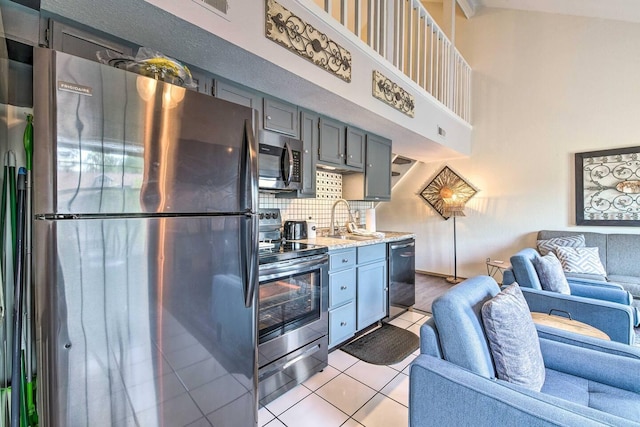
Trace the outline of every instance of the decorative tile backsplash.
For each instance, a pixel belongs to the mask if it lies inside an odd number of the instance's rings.
[[[290,220],[316,220],[316,227],[330,227],[331,210],[335,201],[342,198],[342,175],[323,171],[316,171],[316,199],[277,199],[274,194],[266,193],[260,193],[260,208],[280,208],[283,221]],[[364,226],[366,209],[373,208],[373,202],[355,201],[348,201],[356,222]],[[336,223],[343,227],[348,218],[347,207],[341,204],[336,207]]]

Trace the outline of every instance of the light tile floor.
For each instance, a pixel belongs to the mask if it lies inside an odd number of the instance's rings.
[[[400,363],[387,366],[375,365],[364,362],[340,350],[335,350],[329,354],[329,365],[324,371],[317,374],[259,410],[259,427],[383,427],[408,425],[409,365],[420,352],[417,350]],[[430,316],[425,313],[414,311],[402,314],[388,323],[410,330],[419,336],[419,328]]]

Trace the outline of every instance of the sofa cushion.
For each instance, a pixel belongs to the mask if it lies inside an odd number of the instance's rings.
[[[640,422],[640,394],[585,379],[551,369],[547,369],[545,373],[545,382],[541,390],[542,393],[553,396],[628,419],[633,421]]]
[[[541,285],[544,290],[570,295],[570,288],[563,270],[562,265],[553,252],[549,252],[548,254],[543,256],[534,258],[532,261],[539,278]]]
[[[515,384],[519,384],[530,389],[539,391],[544,383],[545,375],[545,370],[537,334],[528,306],[518,285],[514,283],[486,302],[482,306],[482,319],[498,378]]]
[[[550,252],[554,251],[556,247],[562,246],[567,247],[585,247],[585,239],[583,234],[570,236],[558,237],[541,240],[537,240],[537,247],[540,254],[544,256]]]
[[[563,231],[542,230],[537,233],[537,240],[544,240],[558,237],[583,235],[585,239],[585,247],[598,247],[601,261],[607,271],[608,267],[607,260],[608,255],[607,244],[607,234],[594,232],[585,232]]]
[[[564,272],[593,274],[606,276],[606,272],[600,260],[598,249],[597,247],[556,247],[555,252],[562,265]]]

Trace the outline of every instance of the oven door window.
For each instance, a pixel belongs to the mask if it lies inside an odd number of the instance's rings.
[[[260,283],[259,292],[259,344],[263,343],[293,330],[320,319],[321,314],[320,279],[319,269],[304,273],[287,275],[268,281]]]

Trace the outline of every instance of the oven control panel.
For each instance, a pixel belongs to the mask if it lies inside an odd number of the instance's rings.
[[[275,208],[271,209],[260,209],[258,213],[259,221],[259,241],[272,240],[279,240],[281,237],[281,230],[282,222],[280,209]]]

